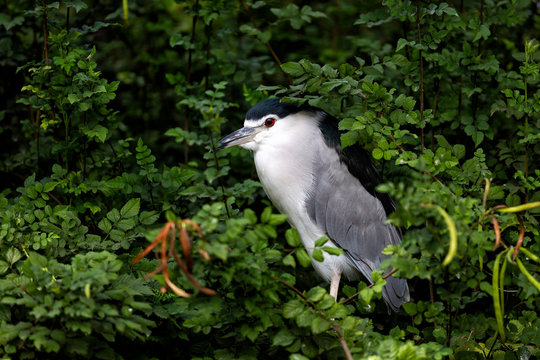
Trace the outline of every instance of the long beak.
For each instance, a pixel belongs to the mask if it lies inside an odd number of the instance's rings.
[[[248,127],[244,127],[226,136],[219,141],[216,150],[218,150],[238,145],[241,145],[252,141],[255,136],[259,131],[257,129]]]

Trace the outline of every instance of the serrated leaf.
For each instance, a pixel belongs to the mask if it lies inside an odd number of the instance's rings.
[[[124,218],[127,218],[132,217],[138,215],[140,208],[140,198],[134,198],[132,199],[131,199],[124,205],[120,211],[120,215]]]
[[[49,192],[53,190],[55,190],[54,189],[58,183],[59,182],[53,181],[49,181],[44,185],[43,192]]]
[[[329,329],[330,328],[330,324],[327,320],[320,317],[316,317],[313,321],[311,325],[311,331],[315,334],[319,334]]]
[[[109,233],[112,228],[112,224],[111,223],[107,218],[103,218],[98,224],[98,228],[102,230],[105,233]]]
[[[97,138],[100,142],[104,143],[106,139],[108,133],[108,129],[103,126],[98,124],[93,129],[87,130],[86,129],[85,134],[90,138]]]
[[[327,293],[325,289],[321,287],[317,286],[309,290],[306,295],[306,299],[307,301],[316,302],[320,300]]]
[[[341,143],[343,148],[353,145],[357,142],[359,138],[359,134],[355,131],[348,131],[340,136]]]
[[[131,219],[123,219],[118,222],[117,225],[119,229],[125,231],[130,230],[136,226],[136,224],[134,220],[130,218]]]
[[[142,211],[139,217],[139,220],[141,224],[146,225],[150,225],[155,223],[159,217],[159,213],[155,211]]]
[[[286,73],[294,77],[298,77],[304,74],[306,72],[305,71],[301,64],[294,62],[288,62],[281,65],[282,69],[285,73]]]
[[[113,222],[115,223],[120,220],[121,216],[117,209],[113,209],[107,213],[107,218]]]
[[[17,248],[12,247],[7,250],[5,257],[11,266],[12,265],[22,258],[22,256],[20,252]]]
[[[296,322],[299,327],[309,327],[316,316],[314,315],[310,309],[306,309],[296,317]]]
[[[70,103],[71,104],[72,104],[79,101],[80,99],[80,97],[76,94],[75,94],[72,93],[68,95],[67,98]]]
[[[299,315],[304,311],[304,307],[303,303],[299,300],[292,300],[288,302],[283,306],[283,316],[288,319],[293,318]]]

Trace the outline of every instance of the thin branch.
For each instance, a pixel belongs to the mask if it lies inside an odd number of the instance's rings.
[[[332,326],[338,335],[339,340],[342,347],[346,356],[347,360],[353,360],[353,357],[351,352],[346,342],[343,332],[339,326],[338,322],[333,322]]]
[[[265,44],[272,56],[272,57],[286,77],[290,86],[291,85],[293,84],[292,80],[288,74],[283,71],[282,67],[282,63],[271,45],[269,41],[268,40]],[[253,17],[249,8],[245,2],[244,0],[240,0],[251,22],[256,29],[260,32],[261,30],[256,22]]]
[[[336,332],[341,345],[344,351],[347,360],[353,360],[352,354],[345,339],[344,334],[339,325],[334,319],[330,319],[332,323],[332,326]],[[279,278],[269,274],[272,279],[276,280],[285,286],[293,291],[298,295],[304,300],[307,300],[305,295],[298,289]],[[321,315],[326,317],[324,313],[319,310],[315,310]],[[308,302],[311,307],[315,309],[315,304]],[[260,271],[264,273],[264,270],[258,269]],[[394,272],[392,272],[387,276],[389,276]]]
[[[406,151],[399,145],[391,133],[390,136],[390,137],[393,142],[396,146],[402,153]]]
[[[47,192],[47,193],[57,204],[62,205],[63,205],[51,192]]]

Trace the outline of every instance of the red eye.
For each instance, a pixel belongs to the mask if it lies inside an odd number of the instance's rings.
[[[272,127],[275,123],[276,120],[273,118],[267,118],[265,121],[265,126],[270,127]]]

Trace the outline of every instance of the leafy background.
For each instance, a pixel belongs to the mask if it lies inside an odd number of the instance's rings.
[[[0,353],[2,358],[203,359],[442,359],[533,359],[540,353],[539,282],[540,91],[538,86],[540,15],[537,1],[332,1],[107,1],[60,1],[6,1],[0,13],[0,89],[3,107],[0,111]],[[315,274],[296,234],[265,198],[247,151],[237,148],[211,153],[220,136],[240,127],[247,108],[272,94],[318,106],[341,118],[342,146],[359,143],[369,151],[387,181],[379,190],[390,192],[399,205],[391,220],[406,231],[402,246],[387,249],[398,276],[409,279],[412,301],[390,317],[381,297],[383,274],[375,272],[372,287],[365,282],[344,283],[338,304],[327,294],[327,286]],[[169,265],[171,281],[194,296],[186,298],[163,292],[164,275],[143,278],[160,264],[150,256],[134,265],[131,260],[152,240],[167,220],[192,219],[204,232],[205,242],[193,232],[194,278],[219,294],[211,297],[198,292],[171,260]],[[320,241],[320,256],[332,256]]]

